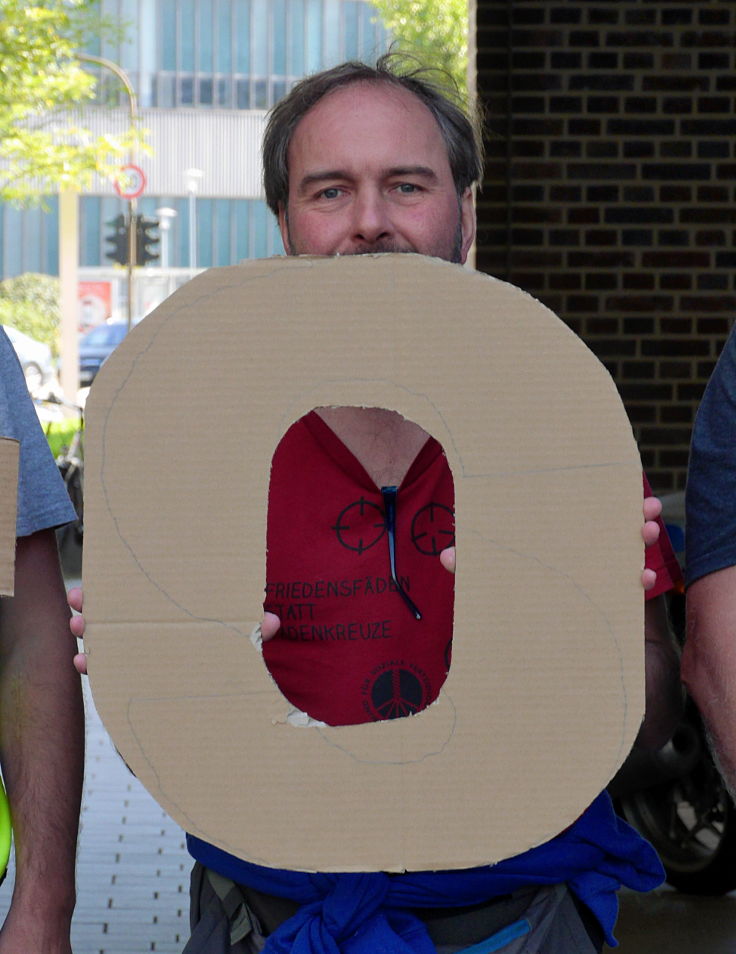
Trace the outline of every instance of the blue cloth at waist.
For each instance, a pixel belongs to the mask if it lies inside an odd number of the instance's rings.
[[[610,946],[617,944],[612,934],[618,912],[617,892],[622,886],[648,892],[664,880],[664,871],[654,849],[614,813],[608,794],[604,792],[569,829],[542,845],[494,865],[457,871],[389,873],[380,872],[332,874],[299,872],[266,868],[246,862],[193,836],[187,835],[189,853],[207,868],[264,893],[291,899],[303,905],[297,913],[281,925],[268,939],[264,954],[371,954],[378,950],[391,954],[435,954],[423,923],[411,909],[472,905],[534,885],[564,883],[598,918]]]

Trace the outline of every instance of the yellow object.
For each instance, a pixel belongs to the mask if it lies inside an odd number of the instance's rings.
[[[9,858],[12,838],[12,829],[10,811],[6,793],[1,780],[0,781],[0,877],[4,874],[6,870]]]

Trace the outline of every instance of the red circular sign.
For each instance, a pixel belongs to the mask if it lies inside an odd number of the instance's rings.
[[[114,187],[119,196],[125,199],[133,199],[140,196],[144,190],[146,183],[146,178],[142,169],[136,165],[132,164],[128,164],[121,167],[114,181]]]

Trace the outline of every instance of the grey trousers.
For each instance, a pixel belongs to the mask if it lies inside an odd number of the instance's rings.
[[[461,943],[454,942],[451,934],[457,931],[457,916],[433,917],[429,911],[426,922],[429,934],[439,954],[461,954],[474,944],[483,941],[484,954],[593,954],[599,954],[601,947],[592,941],[570,892],[564,884],[525,890],[463,916],[463,934],[472,938]],[[246,901],[239,886],[208,871],[197,862],[192,870],[190,919],[192,934],[182,954],[260,954],[266,942],[267,933],[258,917]]]

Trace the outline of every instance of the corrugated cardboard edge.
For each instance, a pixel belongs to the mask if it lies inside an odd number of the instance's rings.
[[[2,507],[0,507],[0,596],[12,596],[14,591],[15,550],[16,540],[17,494],[19,451],[19,441],[3,436],[0,440],[0,485],[2,496]]]

